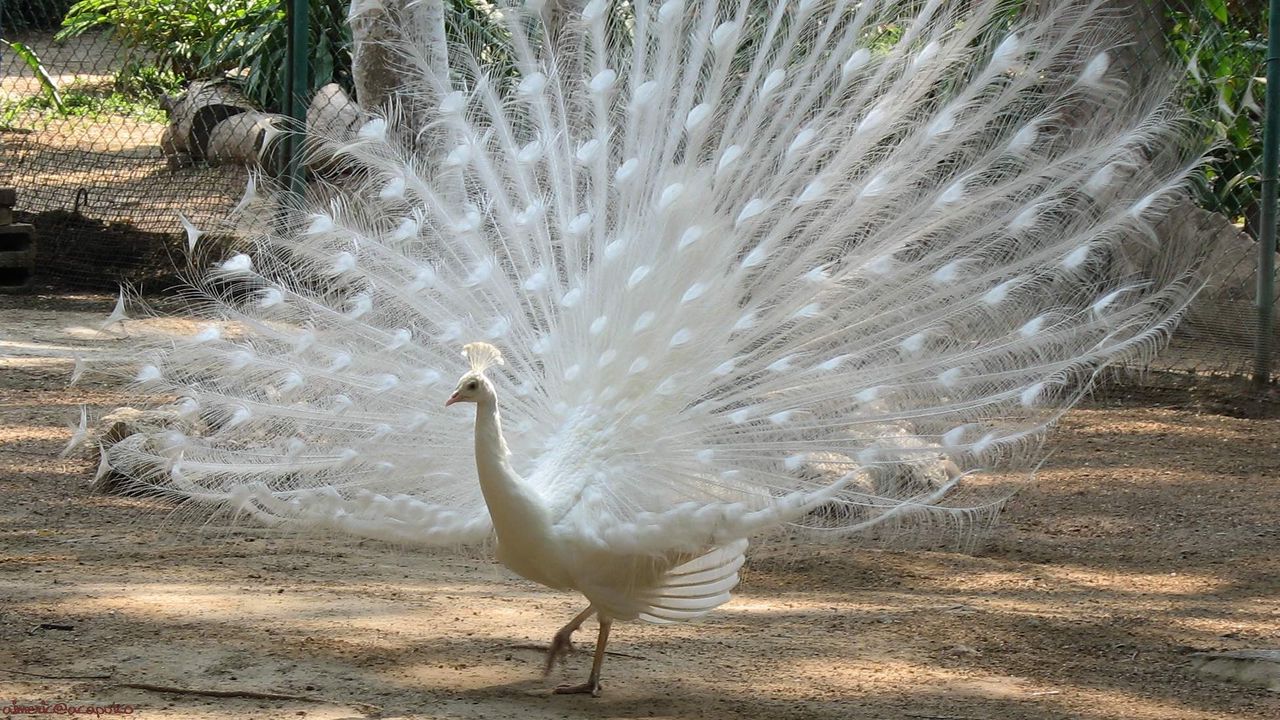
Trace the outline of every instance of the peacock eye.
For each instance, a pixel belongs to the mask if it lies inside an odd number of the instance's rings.
[[[477,382],[473,380],[467,384],[467,389],[470,390],[476,390],[478,386]]]

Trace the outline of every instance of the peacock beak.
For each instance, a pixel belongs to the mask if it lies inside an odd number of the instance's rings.
[[[446,401],[444,405],[447,407],[451,405],[461,401],[461,397],[459,392],[455,391]]]

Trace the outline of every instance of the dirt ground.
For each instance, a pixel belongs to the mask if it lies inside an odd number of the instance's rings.
[[[1280,718],[1280,694],[1201,678],[1191,670],[1188,654],[1197,650],[1280,647],[1280,414],[1272,402],[1188,401],[1185,396],[1115,391],[1068,416],[1051,441],[1052,455],[1033,485],[1014,499],[1002,521],[972,554],[933,551],[887,552],[842,545],[822,546],[798,558],[765,548],[753,554],[736,599],[704,621],[680,626],[618,625],[614,630],[601,698],[549,696],[549,686],[585,676],[591,654],[580,651],[549,679],[541,678],[541,644],[582,605],[581,599],[511,578],[485,557],[426,552],[340,538],[284,539],[248,528],[232,531],[138,521],[137,501],[88,493],[96,462],[89,452],[58,458],[82,403],[101,409],[128,400],[105,384],[66,388],[72,355],[112,351],[112,342],[93,329],[110,308],[111,297],[0,297],[0,704],[113,705],[137,718],[918,718],[928,720],[1111,718],[1162,720]],[[190,691],[295,696],[286,698],[201,695]],[[579,644],[589,649],[595,626],[588,624]]]

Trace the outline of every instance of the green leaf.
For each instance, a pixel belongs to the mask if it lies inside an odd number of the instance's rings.
[[[1226,0],[1205,0],[1205,6],[1219,22],[1225,25],[1229,22],[1229,14]]]
[[[56,83],[48,73],[35,52],[21,42],[11,42],[0,39],[0,42],[11,49],[15,55],[24,61],[37,77],[45,93],[59,112],[64,112],[65,108],[62,98]]]

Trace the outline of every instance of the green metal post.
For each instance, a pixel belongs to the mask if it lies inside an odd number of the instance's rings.
[[[1280,0],[1270,0],[1269,7],[1266,103],[1263,148],[1257,293],[1258,321],[1254,381],[1260,385],[1270,384],[1274,350],[1273,346],[1275,290],[1275,262],[1277,235],[1277,174],[1280,163]]]
[[[1253,381],[1261,385],[1271,383],[1271,359],[1275,351],[1271,339],[1275,334],[1276,248],[1276,165],[1280,165],[1280,0],[1271,0],[1267,25],[1267,94],[1266,125],[1262,132],[1262,203],[1260,223],[1262,227],[1261,237],[1258,237],[1258,339],[1257,356],[1253,366]]]
[[[306,118],[309,62],[309,20],[310,0],[287,0],[286,9],[288,18],[285,105],[285,114],[294,120],[294,128],[286,135],[286,173],[288,186],[293,193],[302,194],[305,190],[305,169],[302,162],[302,144]]]

